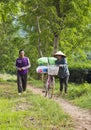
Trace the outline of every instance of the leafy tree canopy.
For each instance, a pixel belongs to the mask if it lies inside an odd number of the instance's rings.
[[[1,63],[0,65],[0,69],[1,71],[14,72],[15,70],[14,63],[15,65],[15,60],[18,55],[18,50],[22,48],[25,50],[27,56],[29,56],[32,64],[33,66],[31,73],[34,73],[37,65],[36,62],[37,58],[41,57],[42,56],[52,56],[54,52],[58,51],[59,50],[63,51],[67,56],[69,63],[71,63],[75,61],[78,62],[86,61],[87,58],[86,53],[90,51],[91,47],[90,48],[91,37],[90,39],[91,31],[91,2],[88,0],[56,0],[18,0],[1,0],[0,3],[0,48],[1,46],[0,53],[1,57],[0,58]]]

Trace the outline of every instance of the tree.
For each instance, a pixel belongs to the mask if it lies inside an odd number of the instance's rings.
[[[62,51],[68,56],[69,62],[74,61],[80,60],[82,61],[86,59],[86,52],[91,48],[87,47],[90,45],[91,38],[90,40],[90,24],[91,10],[90,12],[91,6],[90,8],[91,4],[88,0],[82,0],[84,1],[78,0],[47,0],[32,0],[34,1],[28,0],[19,0],[21,1],[15,0],[5,0],[7,1],[2,0],[1,2],[0,0],[0,35],[1,35],[0,39],[1,51],[0,49],[1,61],[0,68],[6,70],[10,71],[15,69],[11,67],[14,65],[15,58],[17,57],[19,49],[24,48],[26,53],[30,58],[33,65],[32,74],[35,69],[37,64],[36,61],[39,57],[44,56],[53,56],[53,55],[57,50],[61,50]],[[19,32],[23,32],[21,33],[25,35],[20,35]]]

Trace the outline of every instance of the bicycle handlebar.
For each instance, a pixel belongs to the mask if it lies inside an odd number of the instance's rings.
[[[67,66],[67,64],[66,64],[61,64],[57,66],[62,67]]]

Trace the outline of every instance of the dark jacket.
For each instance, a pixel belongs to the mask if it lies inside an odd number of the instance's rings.
[[[60,78],[64,78],[70,75],[68,67],[67,61],[65,57],[64,57],[60,60],[57,59],[55,62],[55,64],[59,66],[59,71],[58,75]],[[60,66],[60,65],[64,65],[65,66]]]

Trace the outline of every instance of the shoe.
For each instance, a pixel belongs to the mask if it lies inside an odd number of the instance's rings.
[[[21,95],[21,93],[18,93],[18,95]]]

